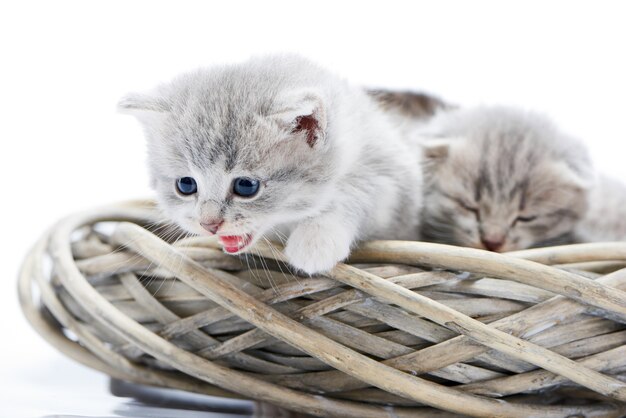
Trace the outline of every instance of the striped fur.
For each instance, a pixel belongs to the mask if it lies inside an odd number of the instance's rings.
[[[514,250],[570,240],[575,226],[587,209],[588,189],[592,181],[591,164],[586,150],[580,142],[562,133],[547,119],[540,115],[506,107],[482,107],[441,112],[417,133],[422,139],[425,152],[425,192],[422,216],[422,238],[431,241],[502,251]]]

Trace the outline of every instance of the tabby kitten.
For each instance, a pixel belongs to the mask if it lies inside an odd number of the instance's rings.
[[[503,252],[570,241],[577,222],[584,216],[588,206],[588,191],[592,181],[591,163],[586,149],[581,143],[559,131],[549,120],[540,115],[506,107],[479,107],[441,112],[417,131],[424,150],[425,195],[422,216],[422,238],[426,240]]]

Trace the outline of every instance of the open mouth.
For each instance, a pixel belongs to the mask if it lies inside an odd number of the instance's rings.
[[[253,238],[252,234],[244,234],[246,235],[232,236],[219,236],[219,240],[223,247],[224,251],[228,253],[233,254],[237,253],[243,249],[251,243]]]

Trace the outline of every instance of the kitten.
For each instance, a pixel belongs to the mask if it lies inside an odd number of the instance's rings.
[[[505,107],[482,107],[441,112],[418,131],[424,146],[425,192],[422,216],[422,236],[425,240],[497,251],[508,251],[552,244],[569,242],[576,223],[585,215],[589,187],[592,181],[592,170],[587,150],[581,143],[559,131],[549,120],[539,115]]]
[[[201,70],[181,76],[148,94],[131,94],[119,103],[121,109],[136,116],[143,125],[148,141],[150,173],[160,206],[170,218],[186,230],[196,234],[217,234],[226,252],[236,254],[280,228],[288,232],[285,254],[292,265],[309,274],[327,271],[346,257],[357,240],[369,238],[415,239],[417,235],[422,182],[419,158],[389,118],[365,92],[296,55],[252,59],[245,63]]]
[[[599,176],[589,192],[589,208],[586,214],[576,227],[575,232],[575,237],[577,242],[595,242],[622,241],[626,240],[626,185],[614,179],[604,176]]]

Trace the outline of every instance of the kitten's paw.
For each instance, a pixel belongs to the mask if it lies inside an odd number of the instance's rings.
[[[300,270],[310,275],[329,271],[339,262],[345,259],[349,256],[352,239],[347,232],[337,228],[324,227],[316,224],[305,224],[297,227],[291,234],[289,238],[285,249],[285,253],[290,264]]]

